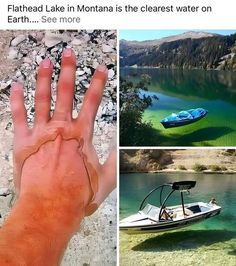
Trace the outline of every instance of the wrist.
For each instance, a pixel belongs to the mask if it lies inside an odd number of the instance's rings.
[[[17,201],[13,209],[6,222],[0,231],[0,246],[2,247],[1,256],[14,261],[11,265],[15,265],[14,260],[23,262],[27,265],[58,265],[60,260],[69,241],[75,231],[78,230],[80,223],[84,215],[84,212],[82,204],[77,210],[77,217],[75,218],[74,210],[70,209],[70,206],[63,201],[56,199],[54,200],[46,198],[43,199],[34,197],[28,194],[20,197]],[[4,265],[0,259],[1,265]]]
[[[49,229],[56,233],[62,230],[65,232],[72,234],[79,229],[80,222],[85,216],[84,212],[85,207],[83,201],[77,201],[72,202],[72,199],[65,197],[57,192],[51,192],[50,195],[46,194],[37,193],[35,190],[30,193],[25,193],[20,195],[12,211],[14,216],[18,215],[39,227],[43,227]]]

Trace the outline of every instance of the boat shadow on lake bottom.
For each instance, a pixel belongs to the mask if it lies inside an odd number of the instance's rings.
[[[165,233],[147,239],[132,248],[133,251],[154,252],[175,251],[190,250],[199,248],[203,246],[207,246],[208,247],[216,243],[220,243],[234,239],[236,240],[236,231],[222,230],[185,230],[185,231]],[[236,255],[236,242],[234,246],[231,243],[227,249],[229,255]]]
[[[147,142],[144,144],[147,146],[159,145],[164,146],[198,146],[202,145],[207,146],[216,146],[209,143],[207,142],[210,141],[214,141],[221,137],[229,134],[233,132],[233,129],[229,127],[205,127],[207,128],[203,128],[187,133],[182,133],[184,134],[173,132],[171,136],[163,134],[163,131],[157,130],[159,129],[152,128],[150,133],[152,133],[151,135],[155,136],[155,138],[150,138],[150,134],[147,134]],[[170,134],[172,129],[165,129],[168,130]]]

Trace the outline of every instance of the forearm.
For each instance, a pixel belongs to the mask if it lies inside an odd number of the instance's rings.
[[[18,200],[6,222],[0,230],[0,266],[8,265],[47,266],[59,265],[65,249],[69,241],[83,217],[83,208],[82,203],[78,210],[77,216],[75,219],[75,214],[67,204],[57,199],[52,199],[54,200],[36,198],[30,195],[27,195]]]

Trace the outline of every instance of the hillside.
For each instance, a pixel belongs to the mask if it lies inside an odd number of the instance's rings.
[[[202,32],[195,32],[191,31],[182,34],[163,38],[158,40],[152,40],[139,42],[137,41],[130,41],[120,40],[120,67],[129,66],[133,66],[167,68],[182,68],[189,69],[194,68],[207,69],[236,70],[236,34],[225,36]]]
[[[120,172],[153,172],[162,170],[169,171],[184,170],[184,169],[179,169],[184,166],[185,170],[190,171],[192,171],[195,164],[200,164],[206,166],[206,169],[210,170],[216,166],[225,167],[226,171],[236,172],[236,155],[235,150],[211,149],[207,150],[203,149],[161,150],[155,150],[151,149],[149,150],[121,150],[120,155]]]

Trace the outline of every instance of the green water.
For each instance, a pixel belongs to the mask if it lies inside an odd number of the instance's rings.
[[[192,189],[190,195],[185,195],[185,203],[197,201],[209,202],[212,196],[216,197],[218,204],[222,206],[222,210],[220,215],[191,226],[179,230],[158,234],[133,235],[120,234],[121,265],[170,265],[165,263],[166,260],[175,258],[176,262],[172,265],[236,265],[236,175],[218,174],[185,174],[181,173],[167,174],[154,174],[146,173],[136,174],[121,174],[120,179],[120,219],[134,213],[138,210],[140,203],[144,197],[152,188],[167,182],[186,180],[197,180],[196,188]],[[178,193],[174,193],[170,204],[175,204],[180,203],[180,198]],[[159,202],[158,197],[152,200]],[[128,264],[132,259],[134,264]]]
[[[144,114],[144,121],[151,122],[156,133],[157,138],[151,139],[147,136],[146,142],[146,146],[152,145],[171,146],[236,146],[236,72],[220,71],[188,70],[174,70],[146,68],[133,69],[124,67],[121,71],[121,77],[127,77],[132,81],[137,81],[141,74],[147,74],[151,76],[151,84],[148,88],[149,92],[146,94],[158,96],[159,100],[154,100],[153,105],[146,110]],[[181,127],[168,129],[164,129],[160,122],[165,117],[173,113],[188,109],[196,108],[201,107],[207,109],[209,112],[207,116],[201,120],[192,124]]]

